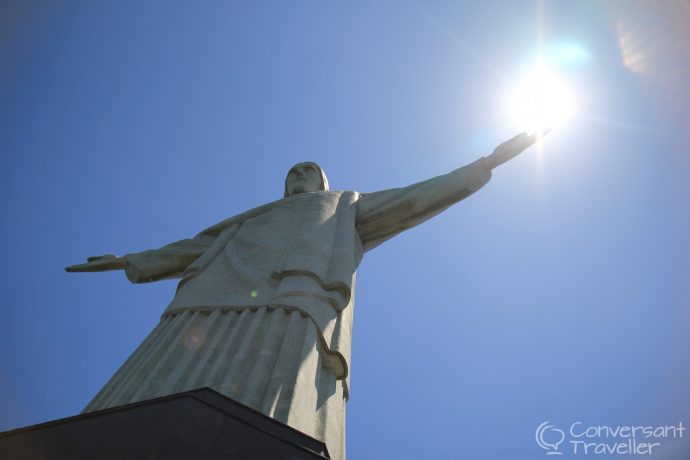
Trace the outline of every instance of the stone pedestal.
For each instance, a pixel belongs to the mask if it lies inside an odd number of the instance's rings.
[[[208,388],[203,388],[107,409],[0,433],[0,459],[71,459],[164,459],[169,460],[182,459],[314,460],[330,459],[325,444],[230,399]]]

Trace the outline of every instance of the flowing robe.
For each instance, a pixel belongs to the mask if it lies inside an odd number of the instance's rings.
[[[157,249],[125,256],[129,264],[126,273],[131,282],[139,283],[181,277],[175,297],[162,316],[161,321],[84,410],[88,412],[206,386],[325,442],[333,460],[345,458],[345,403],[349,395],[349,374],[355,271],[364,253],[399,233],[426,220],[482,187],[492,176],[485,158],[447,174],[403,188],[364,194],[347,191],[328,191],[297,194],[259,207],[216,224],[191,239],[182,240]]]

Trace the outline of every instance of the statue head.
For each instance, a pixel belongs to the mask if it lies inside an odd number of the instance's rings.
[[[285,186],[284,197],[300,193],[321,191],[325,191],[329,190],[328,180],[324,172],[320,166],[313,162],[303,162],[295,165],[289,170],[285,182]]]

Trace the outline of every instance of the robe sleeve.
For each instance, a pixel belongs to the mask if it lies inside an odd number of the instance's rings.
[[[254,208],[244,213],[229,218],[204,230],[193,238],[189,239],[184,239],[156,249],[125,255],[128,266],[125,270],[127,278],[133,283],[143,283],[174,278],[180,278],[187,275],[189,271],[200,270],[199,264],[203,265],[213,255],[212,246],[219,250],[233,234],[232,230],[237,230],[237,224],[268,211],[279,205],[283,200],[276,201]],[[200,258],[204,254],[208,255],[204,258]]]
[[[485,157],[483,157],[475,162],[446,174],[402,188],[392,189],[361,195],[357,203],[356,226],[364,251],[370,250],[396,235],[429,219],[478,190],[491,179],[491,169]]]
[[[216,238],[203,233],[191,239],[186,239],[178,241],[157,249],[144,251],[139,253],[128,254],[123,257],[128,261],[128,266],[125,270],[128,279],[133,283],[143,283],[173,278],[178,278],[182,276],[187,268],[207,250]]]

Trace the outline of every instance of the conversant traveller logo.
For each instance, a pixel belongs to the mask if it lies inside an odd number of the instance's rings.
[[[682,439],[686,428],[681,421],[676,425],[647,426],[643,425],[629,426],[586,425],[580,421],[572,423],[566,431],[560,429],[553,425],[548,420],[538,426],[535,432],[535,438],[538,446],[544,450],[546,455],[561,455],[564,451],[574,455],[652,455],[656,449],[669,439]],[[562,443],[567,439],[568,443]]]

